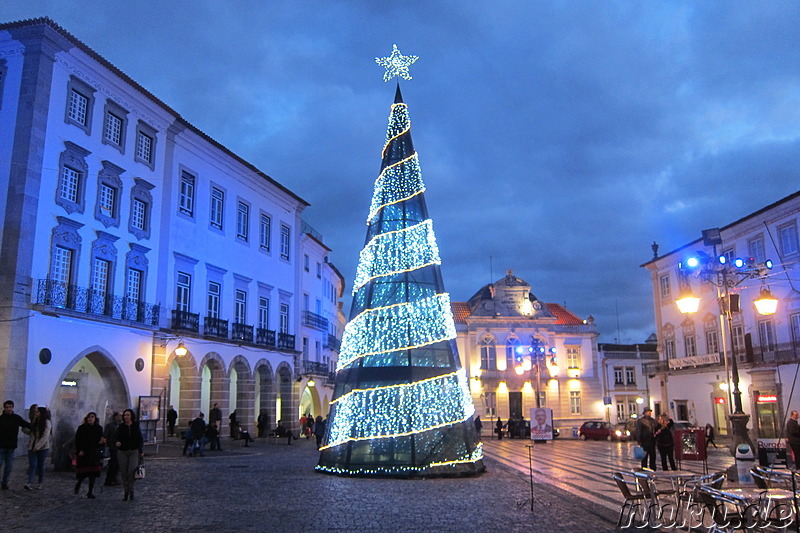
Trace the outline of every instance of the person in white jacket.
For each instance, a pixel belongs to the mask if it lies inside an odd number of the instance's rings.
[[[50,450],[52,431],[52,426],[49,410],[45,407],[31,406],[31,420],[30,437],[28,447],[28,454],[29,464],[27,474],[27,484],[24,485],[24,489],[28,490],[41,489],[44,476],[45,462]],[[34,478],[35,474],[38,478],[38,484],[34,485]]]

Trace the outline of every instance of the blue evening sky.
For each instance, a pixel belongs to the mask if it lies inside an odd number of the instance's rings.
[[[420,156],[428,204],[442,254],[444,282],[454,301],[466,300],[483,285],[513,269],[542,301],[561,303],[580,317],[595,316],[603,342],[642,342],[655,329],[649,272],[638,266],[652,257],[650,244],[656,240],[665,253],[699,237],[701,229],[725,225],[797,190],[800,171],[800,1],[432,1],[150,1],[1,1],[0,18],[3,22],[48,15],[201,129],[311,203],[304,216],[334,251],[331,256],[351,288],[395,85],[384,81],[374,57],[389,55],[395,42],[403,53],[421,56],[401,88],[411,113],[413,139]]]

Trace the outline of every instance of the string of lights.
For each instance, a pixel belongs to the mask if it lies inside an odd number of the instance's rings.
[[[456,337],[455,325],[450,305],[449,293],[441,293],[434,296],[413,302],[403,302],[383,307],[365,310],[350,321],[344,329],[337,367],[337,371],[342,370],[364,356],[420,347]]]
[[[382,208],[411,198],[425,191],[417,154],[416,152],[406,158],[386,167],[375,181],[375,186],[367,222],[371,223]]]
[[[403,229],[378,234],[367,243],[361,252],[353,289],[353,295],[368,282],[379,277],[415,270],[431,264],[441,264],[439,252],[432,226],[432,221],[429,219],[419,224]]]

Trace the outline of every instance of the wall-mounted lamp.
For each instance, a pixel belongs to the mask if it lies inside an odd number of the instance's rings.
[[[157,338],[160,340],[160,344],[163,348],[167,348],[169,342],[173,340],[177,340],[178,344],[174,351],[177,356],[182,357],[187,355],[188,351],[183,342],[179,337],[169,336],[162,336]]]

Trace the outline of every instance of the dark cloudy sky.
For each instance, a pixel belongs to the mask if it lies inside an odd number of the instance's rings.
[[[427,190],[426,195],[443,258],[444,280],[454,300],[465,300],[490,280],[490,256],[495,280],[509,268],[532,285],[534,294],[543,301],[563,303],[580,317],[595,316],[604,342],[642,342],[655,329],[649,273],[638,266],[652,257],[650,244],[656,240],[664,253],[697,238],[703,228],[723,226],[798,189],[800,166],[800,7],[799,1],[464,1],[167,1],[111,2],[0,1],[1,21],[48,15],[204,131],[312,203],[304,217],[322,233],[350,287],[352,283],[395,85],[384,81],[374,57],[388,55],[394,42],[403,53],[421,56],[402,85]]]

